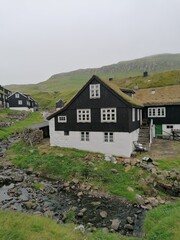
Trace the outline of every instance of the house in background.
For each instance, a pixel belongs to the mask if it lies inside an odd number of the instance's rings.
[[[8,97],[8,96],[12,94],[13,93],[9,90],[5,88],[0,85],[0,108],[9,108]]]
[[[18,92],[16,92],[12,94],[8,97],[9,107],[10,109],[19,110],[31,111],[33,112],[38,111],[38,105],[36,101],[29,95]]]
[[[64,105],[64,101],[61,99],[59,99],[56,103],[56,110],[60,110]]]
[[[137,141],[140,126],[142,105],[136,100],[128,96],[124,93],[115,85],[110,82],[104,82],[98,76],[93,76],[75,96],[63,108],[47,117],[49,121],[50,135],[50,142],[51,146],[56,146],[73,148],[95,152],[99,152],[110,155],[130,156],[134,149],[133,141]]]
[[[168,137],[173,137],[173,132],[180,132],[180,86],[178,85],[176,86],[160,87],[153,89],[141,89],[136,92],[135,97],[140,100],[141,100],[144,105],[142,118],[143,118],[144,123],[145,122],[149,125],[150,131],[150,140],[154,137],[161,137],[165,138]]]

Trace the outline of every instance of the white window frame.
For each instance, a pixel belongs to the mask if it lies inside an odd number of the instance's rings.
[[[132,122],[136,121],[135,120],[135,108],[132,108]]]
[[[66,123],[67,121],[67,116],[58,116],[58,123]]]
[[[116,108],[101,108],[101,122],[104,123],[108,123],[117,122],[117,119]]]
[[[22,103],[23,105],[22,100],[18,100],[18,105],[22,105]]]
[[[90,137],[89,134],[90,136],[89,132],[83,132],[85,131],[81,132],[81,141],[89,142],[90,141]]]
[[[150,118],[155,117],[166,117],[166,108],[164,107],[156,107],[152,108],[148,108],[148,116],[149,118],[152,117]]]
[[[114,141],[114,133],[112,132],[104,132],[104,142],[107,143],[113,143]]]
[[[77,123],[90,123],[91,121],[91,109],[77,109]]]
[[[90,99],[93,99],[100,98],[100,84],[90,84],[89,88],[90,94]]]
[[[137,121],[141,120],[140,119],[140,109],[137,109]]]
[[[19,93],[16,93],[15,96],[15,98],[19,98]]]

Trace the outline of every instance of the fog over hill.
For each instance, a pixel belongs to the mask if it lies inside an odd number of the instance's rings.
[[[22,91],[26,90],[41,91],[55,91],[59,88],[62,90],[67,90],[67,88],[71,88],[77,89],[81,86],[94,74],[105,79],[112,77],[113,79],[118,80],[123,78],[137,76],[141,76],[145,70],[151,73],[158,73],[166,71],[175,70],[180,69],[180,54],[162,54],[158,55],[155,55],[133,60],[127,61],[122,61],[115,64],[110,65],[97,68],[81,69],[74,71],[63,73],[54,74],[47,80],[37,84],[13,85],[5,86],[14,91],[17,90]]]

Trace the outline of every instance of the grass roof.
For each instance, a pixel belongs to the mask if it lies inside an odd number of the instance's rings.
[[[141,100],[144,105],[173,105],[175,104],[180,105],[180,85],[175,85],[173,86],[168,86],[155,88],[141,89],[137,90],[135,96],[136,99]]]

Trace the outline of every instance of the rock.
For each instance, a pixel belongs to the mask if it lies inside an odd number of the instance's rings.
[[[143,205],[144,204],[144,200],[142,196],[138,194],[136,194],[135,197],[139,204]]]
[[[111,162],[114,164],[118,163],[117,162],[116,158],[113,156],[111,156]]]
[[[134,227],[130,224],[125,224],[124,227],[127,231],[128,230],[133,231]]]
[[[83,195],[83,192],[78,192],[77,196],[80,197],[84,196]]]
[[[29,210],[30,209],[35,209],[37,206],[37,204],[31,200],[30,201],[24,202],[23,205],[25,208]]]
[[[74,178],[72,181],[74,184],[78,184],[79,182],[79,180]]]
[[[121,222],[119,219],[114,219],[112,220],[111,229],[112,229],[117,231]]]
[[[147,200],[151,205],[153,207],[159,206],[158,205],[159,203],[157,199],[153,197],[148,197]]]
[[[91,202],[91,205],[95,207],[97,207],[101,205],[101,202],[99,201],[95,202]]]
[[[108,215],[106,211],[101,211],[100,214],[101,218],[107,218],[107,214]]]
[[[13,181],[17,183],[18,182],[22,182],[24,180],[24,176],[19,174],[15,174],[17,175],[13,176]]]
[[[125,172],[127,172],[133,168],[131,167],[133,166],[129,165],[125,167]]]
[[[130,192],[134,192],[134,189],[132,187],[128,187],[127,190]]]
[[[125,160],[124,158],[124,164],[130,164],[131,163],[131,159],[126,158]]]
[[[130,159],[130,162],[131,166],[135,166],[137,164],[137,160],[135,158],[131,158],[133,159]]]
[[[102,230],[103,233],[108,233],[109,231],[110,230],[106,227],[102,228]]]
[[[29,175],[33,174],[33,168],[29,168],[26,170],[26,174]]]
[[[118,172],[118,170],[113,168],[112,170],[111,168],[111,172],[115,173],[116,175]]]
[[[127,223],[129,224],[133,224],[134,221],[133,221],[132,217],[128,216],[127,219]]]

